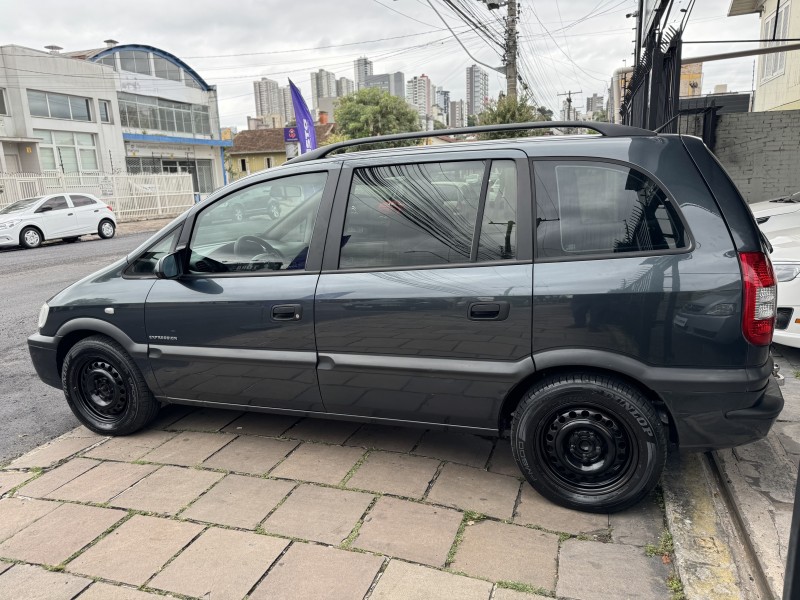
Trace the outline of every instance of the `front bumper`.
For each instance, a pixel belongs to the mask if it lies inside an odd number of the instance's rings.
[[[33,334],[28,339],[28,344],[30,356],[37,374],[43,382],[49,385],[60,389],[62,387],[61,378],[58,366],[57,351],[58,342],[57,338],[44,336],[37,334]]]
[[[672,415],[675,423],[680,448],[699,451],[733,447],[751,443],[765,437],[782,410],[784,402],[777,377],[770,376],[765,387],[756,393],[744,392],[740,394],[726,394],[726,400],[739,407],[731,410],[697,411],[673,411]],[[685,410],[692,406],[699,407],[722,398],[710,398],[705,394],[699,394],[692,397],[682,397],[679,403]],[[742,407],[741,400],[751,395],[747,406]]]

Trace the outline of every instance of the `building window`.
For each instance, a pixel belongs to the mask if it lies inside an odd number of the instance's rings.
[[[133,50],[119,51],[121,69],[126,71],[148,75],[152,75],[150,63],[150,55],[147,51]]]
[[[110,102],[106,100],[99,100],[99,107],[100,121],[104,123],[111,123],[111,111]]]
[[[264,162],[265,169],[268,169],[273,167],[273,161],[272,157],[265,157]]]
[[[186,86],[191,88],[198,89],[202,89],[199,83],[189,73],[184,71],[184,82]]]
[[[30,114],[37,117],[45,117],[69,120],[86,121],[91,121],[89,105],[90,101],[88,98],[31,90],[27,90]]]
[[[173,63],[161,57],[153,55],[154,72],[155,76],[164,79],[176,81],[181,81],[181,69]]]
[[[117,70],[116,59],[116,52],[102,58],[97,62],[111,67]]]
[[[5,93],[5,89],[0,88],[0,115],[8,115],[7,104]]]
[[[153,130],[176,133],[184,133],[192,135],[210,135],[210,124],[208,107],[188,104],[157,98],[123,93],[119,93],[120,118],[122,126],[136,129]]]
[[[39,150],[41,165],[42,170],[62,170],[66,173],[98,171],[97,150],[94,135],[87,133],[55,131],[33,129],[33,135],[41,140]]]
[[[773,33],[776,39],[783,39],[788,37],[789,27],[789,4],[783,4],[778,12],[770,14],[764,21],[762,35],[762,39],[773,39]],[[763,55],[761,59],[761,79],[766,80],[783,74],[785,69],[786,53],[782,52],[778,53],[775,53]],[[774,47],[783,45],[787,42],[766,42],[763,47]],[[775,21],[777,17],[777,28]]]
[[[247,173],[247,161],[245,158],[241,158],[243,159],[240,159],[240,172],[243,173]]]

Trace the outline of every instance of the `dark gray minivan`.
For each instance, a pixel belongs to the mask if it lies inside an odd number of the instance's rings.
[[[42,381],[63,389],[75,416],[93,432],[128,435],[150,424],[164,402],[448,429],[484,435],[510,435],[515,459],[531,485],[550,500],[585,511],[617,511],[635,503],[659,482],[669,442],[696,450],[742,445],[765,436],[784,405],[769,352],[775,317],[776,282],[764,243],[744,200],[708,149],[696,138],[599,123],[538,123],[465,129],[457,133],[560,126],[593,128],[602,135],[550,136],[335,153],[357,142],[330,145],[222,188],[178,218],[127,257],[65,289],[42,306],[38,333],[29,337],[30,356]],[[243,197],[285,198],[280,215],[231,219],[231,209]]]

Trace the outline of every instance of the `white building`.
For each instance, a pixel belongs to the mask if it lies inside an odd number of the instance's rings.
[[[466,126],[465,108],[465,104],[463,100],[449,102],[448,119],[448,125],[452,128],[458,128]]]
[[[61,54],[45,52],[14,45],[0,46],[0,172],[39,173],[43,171],[84,172],[108,172],[125,167],[125,152],[117,98],[118,79],[116,73],[104,66],[74,60]]]
[[[348,95],[354,92],[355,88],[354,81],[349,79],[345,77],[341,77],[336,80],[336,97],[342,97]]]
[[[182,60],[166,51],[151,46],[135,44],[117,45],[115,40],[106,40],[107,48],[67,53],[70,57],[103,66],[110,75],[116,72],[117,96],[119,107],[119,121],[125,146],[125,168],[130,173],[147,172],[188,173],[192,176],[194,191],[205,195],[226,183],[223,148],[231,145],[231,141],[221,139],[216,86],[210,85]]]
[[[256,111],[256,115],[267,115],[280,114],[279,101],[279,84],[275,81],[267,78],[263,78],[259,81],[253,81],[254,88]]]
[[[477,115],[481,114],[489,100],[489,92],[488,73],[475,64],[466,68],[466,110],[468,116]]]
[[[283,121],[284,126],[289,123],[295,121],[295,116],[290,87],[286,86],[287,87],[280,87],[278,95],[279,113]]]
[[[423,124],[426,117],[431,115],[431,109],[434,102],[434,88],[428,76],[424,75],[416,76],[406,82],[406,101],[417,110]]]
[[[366,57],[359,57],[354,63],[355,85],[357,89],[362,89],[365,85],[367,78],[373,75],[373,62]]]
[[[599,96],[597,93],[593,93],[591,97],[586,97],[586,111],[587,115],[592,113],[601,112],[604,110],[605,104],[605,100],[603,96]]]
[[[756,86],[753,107],[753,111],[784,110],[800,109],[800,50],[786,52],[778,52],[759,56],[756,77]],[[756,13],[760,15],[760,30],[747,37],[762,39],[792,39],[800,38],[800,2],[788,0],[732,0],[727,16],[735,16]],[[761,46],[780,46],[787,42],[764,42]]]
[[[337,97],[336,77],[334,73],[320,69],[316,72],[311,72],[312,103],[312,108],[318,108],[318,98],[327,97]]]

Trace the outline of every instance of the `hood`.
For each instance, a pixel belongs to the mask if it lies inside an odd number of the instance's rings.
[[[770,255],[771,262],[796,262],[800,263],[800,228],[794,228],[770,232],[767,236],[773,247],[773,251]]]
[[[800,210],[800,194],[793,195],[756,203],[748,205],[751,211],[756,218],[765,217],[795,212]]]

